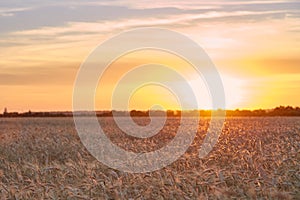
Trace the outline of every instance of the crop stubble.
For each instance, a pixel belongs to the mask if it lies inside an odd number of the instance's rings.
[[[122,172],[106,167],[91,156],[81,143],[76,131],[72,118],[4,118],[0,120],[0,199],[21,199],[228,199],[232,198],[247,199],[300,199],[300,117],[233,117],[227,119],[221,135],[216,146],[205,158],[199,160],[198,151],[205,136],[209,122],[209,118],[201,118],[198,131],[194,141],[185,154],[172,164],[160,170],[154,172],[141,174],[134,174]],[[168,118],[165,127],[155,136],[145,139],[138,139],[127,135],[121,131],[110,117],[99,118],[101,125],[112,142],[129,151],[138,152],[148,152],[162,147],[172,140],[176,133],[179,123],[179,118]],[[134,120],[141,124],[147,124],[150,119],[141,117]]]

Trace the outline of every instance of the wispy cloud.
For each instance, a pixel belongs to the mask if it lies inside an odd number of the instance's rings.
[[[0,8],[0,17],[10,17],[15,16],[16,13],[21,12],[28,11],[34,8],[30,7],[17,7],[15,8]]]
[[[7,32],[24,30],[28,30],[51,26],[51,27],[64,26],[69,23],[76,22],[97,22],[123,20],[151,18],[168,18],[168,16],[177,16],[179,19],[181,15],[194,15],[200,19],[212,19],[224,17],[230,17],[231,22],[245,18],[246,21],[249,15],[253,20],[260,20],[268,17],[276,14],[277,18],[280,13],[282,17],[297,17],[296,13],[299,11],[300,3],[296,2],[252,1],[246,3],[242,3],[238,1],[229,1],[197,3],[199,1],[188,1],[183,3],[178,1],[170,2],[159,2],[154,4],[149,1],[141,1],[134,3],[131,1],[123,1],[123,3],[116,1],[105,1],[101,2],[89,1],[85,2],[81,1],[69,2],[46,1],[32,5],[32,7],[15,7],[4,9],[0,14],[1,32]]]

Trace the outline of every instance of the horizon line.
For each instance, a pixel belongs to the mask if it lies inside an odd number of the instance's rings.
[[[224,108],[211,109],[205,108],[185,109],[181,110],[183,109],[156,109],[151,111],[165,111],[163,112],[172,111],[216,111],[220,110],[231,111],[238,111],[236,110],[242,111],[246,111],[265,110],[273,110],[277,108],[285,108],[289,107],[295,109],[300,108],[300,104],[299,106],[284,105],[280,105],[275,107],[269,108]],[[9,111],[8,107],[4,107],[3,110],[3,112],[0,112],[0,114],[5,112],[10,113],[14,112],[14,113],[18,112],[18,113],[37,112],[35,113],[42,112],[112,112],[110,111],[125,112],[137,111],[146,112],[152,110],[150,109],[146,109],[148,110],[142,109],[132,109],[128,110],[116,109],[109,109],[89,110],[83,110],[85,109],[79,110],[33,110],[29,109],[26,111],[18,111],[12,110],[14,111]]]

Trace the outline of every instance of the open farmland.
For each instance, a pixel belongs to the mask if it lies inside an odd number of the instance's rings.
[[[202,118],[194,141],[185,154],[172,164],[158,171],[140,174],[135,174],[118,171],[104,165],[91,156],[81,143],[76,131],[72,118],[0,118],[0,199],[7,199],[229,199],[233,198],[242,199],[300,199],[300,117],[233,117],[227,119],[221,135],[216,146],[205,158],[199,160],[198,151],[205,136],[209,122],[209,118]],[[180,118],[169,118],[161,132],[151,138],[139,139],[127,136],[118,129],[112,118],[104,117],[99,120],[111,141],[129,151],[139,152],[150,151],[160,148],[172,140],[178,128]],[[149,122],[148,118],[135,118],[137,123],[142,124]]]

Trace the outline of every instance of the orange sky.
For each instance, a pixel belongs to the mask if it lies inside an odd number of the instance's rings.
[[[9,111],[46,110],[72,110],[72,99],[73,85],[81,63],[98,44],[122,31],[134,28],[151,26],[165,28],[182,33],[198,43],[208,54],[218,69],[224,85],[228,109],[243,108],[251,109],[262,108],[271,108],[281,105],[299,106],[300,92],[300,58],[300,29],[299,12],[300,4],[296,1],[252,1],[242,2],[230,0],[208,2],[190,1],[159,1],[155,3],[148,1],[90,1],[29,1],[25,4],[15,0],[0,4],[0,109],[6,107]],[[161,52],[149,52],[145,51],[134,53],[119,59],[114,65],[131,66],[156,61],[176,69],[187,75],[189,84],[197,91],[195,95],[200,101],[200,108],[210,108],[209,95],[202,80],[193,78],[193,73],[189,70],[188,64],[172,55]],[[135,92],[129,102],[129,109],[148,109],[153,104],[160,104],[168,109],[179,108],[175,97],[168,91],[161,87],[155,86],[146,86]],[[96,93],[96,109],[110,109],[110,102],[108,96],[122,72],[112,65],[103,80],[103,85],[105,89]],[[165,74],[160,78],[167,79],[169,75]],[[113,73],[116,79],[111,78]]]

